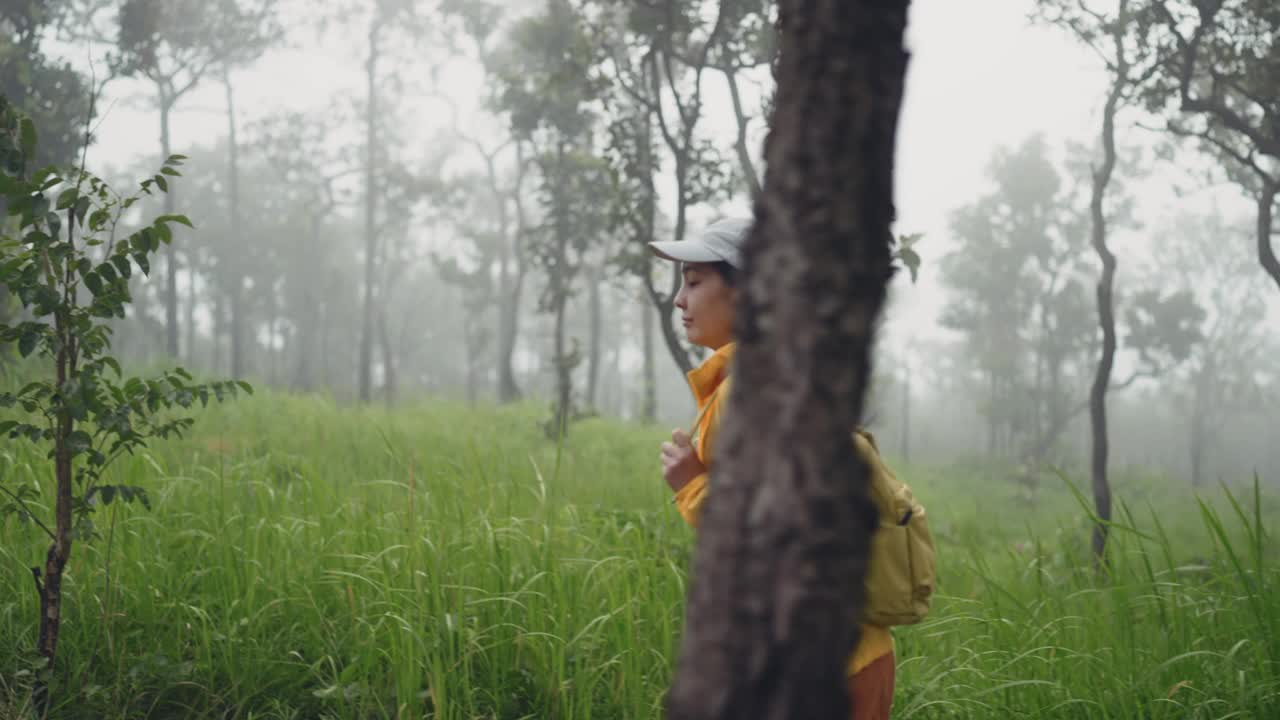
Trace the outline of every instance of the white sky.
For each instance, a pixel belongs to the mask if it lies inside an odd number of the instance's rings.
[[[1026,18],[1035,0],[913,0],[909,38],[912,57],[899,140],[897,179],[898,232],[923,232],[924,267],[919,285],[898,291],[894,319],[929,335],[943,299],[936,276],[936,259],[949,250],[948,219],[953,209],[972,201],[984,191],[986,168],[995,147],[1017,144],[1033,133],[1044,132],[1056,148],[1069,140],[1093,141],[1106,78],[1098,60],[1060,31],[1032,26]],[[342,37],[318,48],[313,34],[300,33],[292,49],[276,51],[235,77],[242,127],[254,119],[288,109],[321,112],[338,105],[352,107],[363,101],[363,50],[357,45],[343,47]],[[145,101],[147,87],[124,79],[108,86],[98,144],[91,153],[91,163],[101,167],[158,158],[158,119]],[[214,141],[226,131],[222,90],[211,82],[182,102],[173,122],[174,152]],[[448,120],[440,105],[427,98],[430,83],[423,68],[410,72],[404,116],[413,119],[409,139],[420,147]],[[467,107],[474,107],[483,77],[475,68],[447,66],[441,87]],[[1169,181],[1154,175],[1138,188],[1143,213],[1159,217],[1176,209]],[[1149,233],[1118,238],[1122,266],[1133,244],[1150,247]],[[727,109],[710,124],[728,145],[735,133]],[[712,87],[708,99],[728,97],[722,88]],[[1228,191],[1224,203],[1230,204],[1238,194]],[[719,84],[719,76],[708,76],[710,85]],[[1141,142],[1143,134],[1136,132],[1128,137]]]

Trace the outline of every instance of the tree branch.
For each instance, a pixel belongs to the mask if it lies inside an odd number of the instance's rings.
[[[56,537],[52,531],[38,518],[27,503],[19,496],[13,493],[0,484],[0,490],[22,506],[23,510],[29,518],[47,534],[51,540],[56,541]]]

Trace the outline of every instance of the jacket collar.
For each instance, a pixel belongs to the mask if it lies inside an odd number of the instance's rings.
[[[723,346],[709,357],[698,367],[689,372],[687,377],[697,403],[700,408],[729,375],[737,344],[732,342]]]

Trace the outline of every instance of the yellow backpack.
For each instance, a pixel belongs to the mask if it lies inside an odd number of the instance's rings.
[[[916,501],[909,487],[897,479],[880,458],[874,437],[860,428],[853,436],[856,449],[870,471],[870,492],[880,514],[880,524],[873,536],[865,584],[866,592],[863,622],[885,627],[918,623],[927,616],[936,582],[936,553],[924,507]]]
[[[909,487],[897,479],[881,459],[873,436],[862,428],[852,433],[856,450],[870,470],[870,493],[880,515],[879,527],[873,534],[865,583],[866,592],[862,621],[883,627],[917,624],[927,616],[936,582],[936,554],[924,507],[917,502]],[[692,444],[696,448],[703,419],[712,402],[730,383],[726,378],[699,412],[692,426]]]

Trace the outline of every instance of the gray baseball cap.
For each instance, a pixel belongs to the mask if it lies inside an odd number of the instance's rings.
[[[691,239],[680,241],[661,241],[648,243],[652,251],[658,257],[668,260],[686,263],[703,263],[726,262],[736,269],[742,269],[742,249],[753,223],[751,218],[726,218],[713,223]]]

